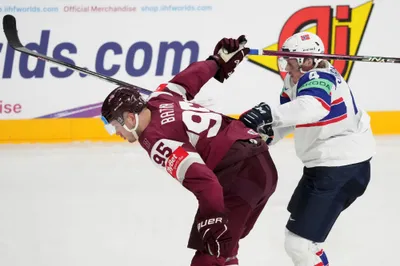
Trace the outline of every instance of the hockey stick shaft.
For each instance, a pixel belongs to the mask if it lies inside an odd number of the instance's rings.
[[[109,77],[87,69],[47,56],[36,52],[26,48],[21,42],[19,38],[16,24],[16,20],[14,16],[10,15],[5,15],[3,18],[3,29],[9,44],[13,49],[27,55],[35,57],[42,60],[50,62],[87,75],[98,78],[105,81],[112,83],[119,86],[133,87],[139,90],[139,92],[148,95],[152,93],[152,91],[148,90],[126,82]]]
[[[391,63],[400,63],[400,58],[393,57],[371,56],[354,56],[348,55],[326,54],[303,53],[297,52],[292,52],[276,51],[257,49],[250,49],[250,53],[247,55],[260,55],[269,56],[290,57],[301,58],[308,57],[312,57],[320,59],[333,60],[355,61],[368,62]]]

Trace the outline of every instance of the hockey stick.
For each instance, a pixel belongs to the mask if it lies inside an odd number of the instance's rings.
[[[38,53],[26,48],[21,42],[19,38],[17,29],[16,20],[14,16],[10,15],[5,15],[3,18],[3,29],[9,44],[13,49],[27,55],[35,57],[42,60],[51,62],[58,65],[68,68],[75,71],[89,75],[120,86],[133,87],[139,90],[139,92],[148,95],[152,93],[152,91],[115,79],[89,70],[69,63],[64,62],[42,54]]]
[[[348,55],[326,54],[303,53],[297,52],[292,52],[276,51],[257,49],[250,49],[250,53],[247,55],[264,55],[268,56],[291,57],[296,57],[294,58],[303,57],[312,57],[320,59],[333,60],[357,61],[368,62],[391,63],[400,63],[400,58],[391,57],[373,56],[354,56]]]

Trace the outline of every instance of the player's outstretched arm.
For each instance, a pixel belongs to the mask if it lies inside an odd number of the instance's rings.
[[[305,95],[299,97],[287,104],[283,105],[277,107],[272,110],[273,121],[272,126],[277,128],[294,126],[303,124],[307,124],[316,122],[322,119],[329,114],[330,107],[326,107],[322,105],[320,101],[312,96]]]
[[[223,196],[223,190],[215,175],[205,164],[199,163],[193,163],[189,167],[184,180],[182,184],[194,194],[198,200],[199,204],[199,214],[197,217],[197,228],[202,238],[205,249],[209,255],[218,257],[222,256],[226,257],[230,254],[228,253],[232,239],[229,228],[229,224],[225,214]]]
[[[199,155],[191,145],[187,144],[183,144],[175,149],[168,157],[165,163],[165,168],[168,173],[179,181],[181,184],[195,195],[199,204],[199,214],[196,216],[197,228],[202,238],[205,249],[210,255],[218,257],[228,255],[226,252],[229,250],[231,239],[228,222],[225,216],[225,209],[223,195],[223,190],[216,176],[210,168],[208,168]]]
[[[297,91],[297,98],[291,101],[277,107],[272,110],[272,116],[273,118],[272,127],[279,127],[296,126],[318,122],[327,116],[330,112],[332,103],[331,102],[331,91],[336,87],[336,78],[334,75],[324,72],[312,71],[302,76],[298,82]]]
[[[177,180],[187,189],[195,195],[199,203],[199,207],[201,215],[205,216],[217,213],[222,213],[224,210],[224,206],[223,191],[218,179],[211,169],[210,170],[192,145],[180,142],[173,141],[174,145],[169,145],[171,151],[165,161],[165,169],[171,176]],[[171,144],[168,139],[161,142]]]
[[[213,53],[207,60],[193,63],[184,70],[178,73],[169,83],[167,88],[181,95],[188,100],[192,100],[204,85],[213,77],[222,83],[224,80],[228,79],[238,65],[249,52],[249,49],[244,47],[246,40],[243,34],[238,39],[226,38],[219,41],[216,46]]]
[[[330,74],[323,72],[313,71],[301,77],[298,83],[297,98],[291,101],[287,101],[283,104],[272,109],[269,105],[263,102],[242,114],[239,119],[247,126],[261,133],[270,136],[269,140],[272,141],[274,135],[274,131],[278,128],[284,128],[315,123],[328,118],[331,110],[331,105],[336,103],[331,101],[331,90],[335,88],[336,84],[336,77]]]

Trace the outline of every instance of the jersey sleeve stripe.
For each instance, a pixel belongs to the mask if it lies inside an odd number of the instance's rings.
[[[205,165],[204,161],[202,159],[199,154],[193,152],[189,152],[189,156],[182,161],[182,162],[177,169],[177,173],[175,178],[181,183],[184,181],[186,173],[189,168],[193,163],[197,163]]]
[[[350,94],[352,99],[353,107],[356,115],[358,113],[358,109],[356,105],[354,97],[352,92],[350,89]]]
[[[167,172],[181,183],[184,181],[186,173],[190,166],[195,163],[205,164],[199,154],[195,152],[190,152],[184,149],[184,148],[180,146],[174,150],[167,160],[165,164],[165,168]]]
[[[319,121],[314,123],[297,125],[296,128],[303,127],[308,127],[323,126],[327,125],[341,121],[347,117],[347,108],[344,101],[343,102],[343,98],[339,98],[333,102],[330,108],[330,111],[328,115]]]
[[[322,99],[318,97],[315,97],[321,104],[324,108],[325,109],[329,111],[330,111],[331,108],[329,104],[328,104]]]
[[[321,121],[314,123],[298,125],[295,127],[298,128],[310,127],[325,126],[331,124],[336,123],[343,120],[347,118],[347,114],[344,114],[344,115],[331,119],[323,121]]]
[[[333,103],[330,105],[336,105],[342,103],[344,101],[342,97],[341,97],[337,99],[331,102]]]
[[[280,96],[280,103],[281,105],[286,103],[290,102],[290,98],[283,90]]]
[[[172,96],[172,94],[164,91],[154,91],[156,92],[152,92],[148,98],[145,100],[148,101],[151,99],[156,98],[161,95],[165,95]]]
[[[298,95],[299,96],[312,96],[318,99],[323,101],[326,105],[330,106],[331,104],[331,95],[324,92],[326,91],[322,90],[309,88],[311,89],[306,89],[301,91]]]
[[[180,85],[173,83],[168,83],[167,86],[167,88],[171,91],[176,93],[180,95],[186,100],[187,100],[187,97],[185,88]]]
[[[290,99],[285,97],[280,96],[280,103],[281,105],[286,103],[290,102]]]
[[[345,103],[342,98],[342,101],[335,104],[336,105],[331,105],[331,107],[330,111],[328,115],[319,121],[324,121],[339,117],[345,114],[347,114],[347,108]]]

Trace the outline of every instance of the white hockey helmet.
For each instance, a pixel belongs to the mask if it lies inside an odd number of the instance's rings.
[[[294,52],[315,53],[324,53],[324,45],[321,39],[315,34],[307,32],[300,32],[293,35],[287,39],[282,46],[281,50],[288,52]],[[285,61],[291,57],[278,57],[278,63],[280,71],[286,72],[287,61]],[[304,58],[296,58],[301,70],[302,65],[304,61]],[[314,59],[315,68],[322,59]]]

